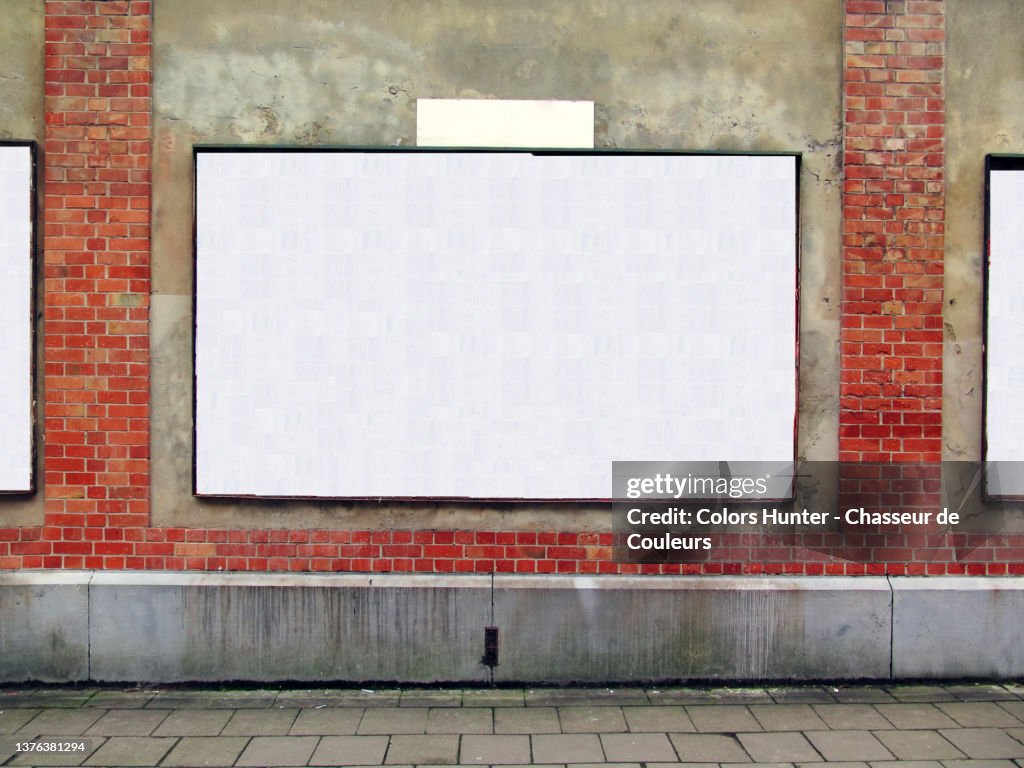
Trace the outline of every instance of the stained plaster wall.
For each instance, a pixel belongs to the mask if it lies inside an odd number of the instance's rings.
[[[983,373],[982,358],[983,324],[983,266],[985,154],[992,153],[1024,153],[1024,46],[1024,7],[1016,0],[987,0],[981,3],[964,0],[947,0],[948,49],[947,54],[947,221],[945,279],[945,318],[946,352],[944,364],[944,457],[950,460],[977,460],[981,458]]]
[[[841,0],[652,0],[639,5],[597,0],[506,3],[496,0],[296,0],[287,4],[274,0],[181,0],[154,4],[154,156],[152,456],[154,524],[247,527],[455,528],[601,530],[611,523],[607,511],[566,505],[383,504],[289,501],[203,501],[191,495],[192,441],[192,148],[194,144],[275,145],[411,145],[415,143],[416,98],[584,99],[596,102],[595,147],[801,152],[803,156],[801,183],[801,357],[799,453],[809,459],[835,459],[837,448],[840,208]]]
[[[41,166],[44,117],[44,92],[43,79],[44,51],[44,6],[36,0],[1,0],[0,5],[0,141],[37,141],[37,161]],[[43,499],[41,493],[0,497],[0,527],[38,525],[43,523]],[[36,453],[35,479],[37,488],[42,487],[42,382],[41,367],[37,364],[35,395],[37,403],[35,437]],[[36,315],[42,315],[41,254],[37,254]],[[36,351],[37,362],[42,359],[42,334],[37,322]],[[37,207],[43,203],[41,173],[37,179]],[[37,231],[37,239],[41,244],[41,237]]]

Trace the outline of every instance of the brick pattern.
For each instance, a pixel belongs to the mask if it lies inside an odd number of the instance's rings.
[[[45,567],[67,567],[71,558],[83,559],[98,567],[117,567],[148,523],[149,355],[151,92],[150,2],[142,0],[68,2],[48,0],[45,7],[45,86],[44,325],[45,439],[44,466],[45,524],[31,554]]]
[[[1024,574],[1024,535],[852,530],[841,533],[726,534],[715,536],[711,556],[682,564],[625,564],[613,562],[612,533],[457,531],[234,530],[149,527],[148,442],[151,106],[150,3],[145,0],[46,1],[45,257],[45,526],[0,529],[0,568],[79,568],[263,571],[772,574]],[[944,8],[941,0],[846,0],[842,366],[840,440],[842,506],[938,509],[938,469],[914,465],[940,460],[944,179]],[[895,476],[879,465],[865,462],[907,462]]]
[[[0,569],[59,567],[67,568],[226,571],[588,574],[665,574],[710,575],[763,574],[826,575],[1024,575],[1024,534],[885,532],[726,534],[713,535],[711,555],[685,563],[621,563],[613,561],[612,533],[403,530],[384,531],[145,528],[142,540],[129,540],[125,555],[51,554],[51,542],[43,541],[37,528],[0,529]]]
[[[840,461],[897,461],[936,462],[941,461],[942,399],[944,211],[944,139],[945,117],[944,82],[945,25],[944,4],[941,0],[847,0],[845,10],[843,248],[841,356]]]

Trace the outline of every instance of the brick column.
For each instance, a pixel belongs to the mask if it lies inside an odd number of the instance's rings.
[[[941,458],[944,218],[944,78],[945,22],[943,0],[847,0],[845,10],[843,274],[841,357],[840,460],[854,462],[938,462]]]
[[[94,0],[71,2],[48,0],[45,4],[45,91],[44,322],[45,444],[44,465],[45,521],[40,564],[25,560],[24,567],[125,568],[149,520],[149,358],[151,87],[150,1],[146,0]]]

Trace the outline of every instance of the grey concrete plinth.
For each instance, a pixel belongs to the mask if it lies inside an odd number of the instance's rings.
[[[88,679],[88,582],[92,572],[25,571],[21,572],[0,572],[0,681],[9,682],[36,681],[49,682],[68,682]]]
[[[534,577],[499,576],[495,578],[495,623],[499,626],[501,653],[496,679],[546,682],[699,679],[859,679],[889,676],[890,592],[885,578],[717,577]]]
[[[486,681],[487,669],[480,664],[480,633],[490,614],[490,577],[273,575],[161,574],[104,572],[96,574],[90,587],[93,617],[90,634],[92,679],[102,681],[326,680],[331,681],[396,680],[418,682],[441,680]]]
[[[935,577],[931,578],[893,578],[894,617],[893,636],[893,675],[898,678],[1018,678],[1024,675],[1024,645],[1019,641],[1024,632],[1024,580],[1016,578]]]

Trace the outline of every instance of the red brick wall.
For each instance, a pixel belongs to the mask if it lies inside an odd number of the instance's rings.
[[[149,527],[149,357],[151,85],[150,1],[144,0],[46,1],[46,94],[44,248],[45,525],[0,529],[0,568],[119,568],[278,571],[358,571],[592,573],[1024,574],[1024,537],[978,534],[881,533],[728,535],[717,537],[710,559],[675,565],[631,565],[612,562],[612,533],[188,529]],[[936,462],[941,455],[942,317],[944,179],[943,2],[846,0],[843,274],[840,456],[849,462]],[[918,485],[884,488],[902,493],[903,504],[935,507],[933,478],[926,474]],[[879,486],[859,475],[841,489],[851,499],[882,501]]]
[[[841,344],[840,461],[899,462],[940,462],[942,446],[942,401],[945,118],[944,79],[945,20],[942,0],[846,0],[844,108],[843,286]]]

